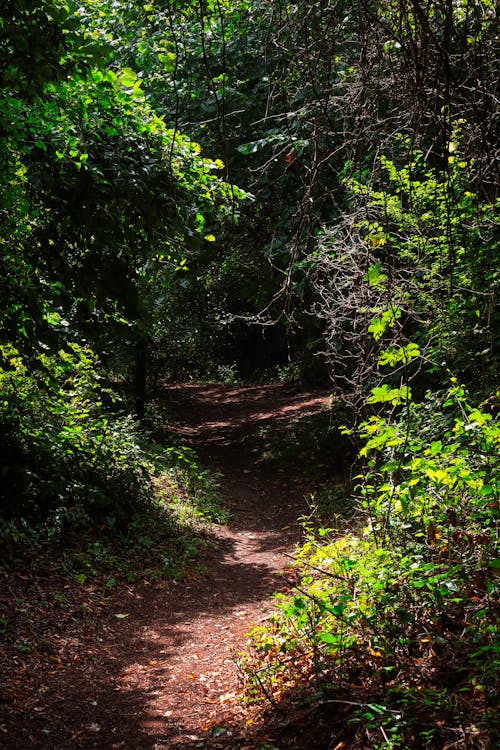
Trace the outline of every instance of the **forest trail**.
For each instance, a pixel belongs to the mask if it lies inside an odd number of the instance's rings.
[[[171,672],[172,683],[180,686],[179,692],[162,689],[155,704],[156,717],[169,714],[168,730],[173,734],[163,745],[159,735],[157,747],[187,748],[204,747],[247,747],[250,740],[232,735],[232,725],[244,711],[240,698],[242,686],[234,656],[245,644],[245,636],[253,626],[265,620],[271,608],[268,598],[274,591],[287,589],[287,585],[281,574],[290,562],[289,555],[302,536],[298,517],[308,512],[307,491],[298,466],[296,475],[290,475],[289,468],[266,460],[271,452],[273,434],[328,408],[328,393],[280,385],[260,387],[182,385],[168,387],[165,400],[171,405],[176,431],[185,443],[195,448],[207,466],[221,474],[222,493],[232,518],[228,525],[214,529],[218,549],[206,557],[207,575],[197,582],[187,584],[188,601],[192,601],[189,591],[193,592],[197,605],[185,627],[184,637]],[[155,719],[151,716],[147,726],[154,731]]]
[[[172,750],[260,748],[262,743],[245,732],[245,708],[241,700],[242,686],[234,656],[245,644],[247,631],[267,617],[270,593],[288,587],[282,574],[302,533],[296,518],[308,512],[306,464],[296,465],[291,473],[290,466],[271,460],[273,435],[322,412],[327,420],[328,394],[325,390],[306,390],[283,385],[257,387],[190,385],[165,385],[162,393],[172,418],[168,428],[179,436],[179,442],[194,447],[206,465],[221,473],[222,493],[232,518],[228,524],[211,529],[212,543],[201,555],[200,570],[187,580],[129,587],[127,599],[106,608],[99,620],[89,622],[88,641],[93,646],[86,655],[75,645],[72,659],[40,670],[35,698],[16,728],[10,719],[0,726],[0,747],[16,748],[98,748],[102,750]]]

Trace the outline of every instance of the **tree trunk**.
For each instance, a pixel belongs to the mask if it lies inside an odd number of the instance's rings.
[[[140,336],[137,341],[136,348],[133,388],[134,402],[134,409],[135,415],[138,421],[143,421],[145,416],[145,408],[147,397],[147,373],[148,345],[146,336]]]

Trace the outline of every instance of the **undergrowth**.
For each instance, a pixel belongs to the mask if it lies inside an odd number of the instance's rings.
[[[267,698],[277,711],[292,703],[297,713],[307,707],[308,724],[322,722],[325,746],[377,748],[494,748],[497,726],[495,682],[499,664],[497,632],[498,600],[498,457],[500,426],[486,405],[479,409],[469,404],[464,390],[454,382],[445,395],[429,394],[421,404],[406,403],[405,412],[391,417],[372,417],[360,426],[365,464],[355,490],[361,520],[343,533],[305,522],[306,540],[296,554],[295,582],[291,594],[278,594],[273,619],[253,632],[253,648],[241,659],[251,698]],[[342,730],[338,725],[338,715],[343,715]]]
[[[160,459],[157,445],[148,467],[151,484],[148,503],[132,512],[126,522],[112,513],[94,520],[83,505],[57,507],[46,518],[43,524],[34,525],[26,518],[0,519],[0,542],[2,550],[0,565],[4,570],[21,565],[35,573],[38,568],[43,569],[47,558],[57,558],[60,569],[81,582],[104,576],[131,582],[141,579],[182,578],[201,547],[206,544],[206,532],[211,524],[222,522],[228,516],[221,505],[216,478],[199,464],[194,453],[186,448],[166,448]]]
[[[217,480],[200,466],[192,452],[186,449],[165,450],[160,457],[157,445],[148,456],[150,476],[149,501],[130,515],[126,524],[111,514],[93,520],[83,506],[58,508],[48,515],[42,525],[35,525],[24,519],[3,519],[0,523],[0,665],[9,665],[16,654],[34,657],[45,650],[54,638],[53,631],[58,620],[70,623],[89,622],[100,616],[103,608],[122,601],[131,584],[140,583],[150,585],[163,579],[181,580],[196,573],[198,553],[210,542],[209,526],[225,516],[219,502]]]
[[[0,347],[0,445],[2,452],[0,467],[0,564],[5,569],[23,567],[34,574],[37,568],[44,569],[47,558],[62,571],[82,582],[106,576],[108,580],[171,577],[183,576],[185,567],[204,541],[203,527],[226,518],[220,503],[217,478],[201,466],[194,452],[184,447],[154,444],[126,410],[126,405],[106,383],[92,350],[68,342],[58,353],[39,353],[31,359],[9,346]]]

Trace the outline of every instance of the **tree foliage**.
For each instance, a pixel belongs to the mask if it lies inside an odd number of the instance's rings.
[[[112,349],[120,347],[120,372],[134,371],[137,411],[144,412],[147,345],[160,319],[161,298],[182,282],[188,257],[211,239],[207,225],[236,217],[237,203],[245,194],[219,177],[223,162],[201,156],[201,147],[170,127],[148,104],[137,75],[114,57],[111,42],[93,33],[79,5],[60,2],[37,4],[9,3],[2,21],[6,59],[1,92],[2,167],[0,177],[2,201],[1,228],[2,299],[0,308],[3,382],[39,383],[40,395],[25,412],[29,399],[17,399],[15,387],[6,390],[2,423],[2,440],[5,444],[27,418],[22,445],[7,458],[3,473],[28,472],[33,459],[40,469],[47,457],[39,454],[40,438],[34,425],[71,410],[64,398],[60,401],[60,358],[71,351],[74,368],[87,370],[98,367],[88,346],[104,360],[112,360]],[[79,421],[88,421],[88,428],[81,427],[90,445],[75,453],[82,475],[92,473],[92,418],[83,401],[75,403]],[[61,470],[56,433],[47,468],[55,474]],[[23,513],[23,502],[5,492],[8,511]],[[39,491],[53,493],[50,506],[61,500],[50,486]],[[106,474],[104,454],[98,451],[95,459]],[[66,467],[62,482],[69,482],[75,468]],[[23,482],[30,497],[35,484]],[[65,416],[58,425],[64,431]]]

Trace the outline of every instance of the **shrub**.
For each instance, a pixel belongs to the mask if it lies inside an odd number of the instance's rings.
[[[141,449],[136,428],[131,417],[117,415],[115,395],[101,383],[95,355],[88,349],[73,343],[55,354],[41,353],[30,361],[11,346],[1,347],[0,387],[2,394],[0,406],[0,440],[3,444],[2,475],[0,486],[2,505],[0,513],[5,517],[45,518],[50,514],[65,512],[72,508],[74,518],[79,514],[97,521],[104,516],[113,514],[123,523],[132,511],[148,501],[150,488],[150,469]]]
[[[255,684],[260,682],[269,696],[289,688],[308,687],[320,702],[345,699],[352,707],[351,719],[364,740],[373,743],[375,736],[390,736],[391,747],[441,747],[461,730],[465,737],[486,736],[493,713],[495,675],[498,664],[495,611],[499,566],[496,524],[499,498],[497,463],[500,433],[498,421],[486,410],[469,405],[464,389],[454,381],[445,395],[428,394],[421,404],[408,403],[405,412],[393,418],[372,417],[359,427],[365,444],[360,453],[368,459],[366,470],[358,476],[357,492],[366,525],[336,537],[331,530],[307,528],[307,539],[297,554],[299,582],[291,595],[280,595],[272,622],[254,633],[256,659],[247,667]]]

